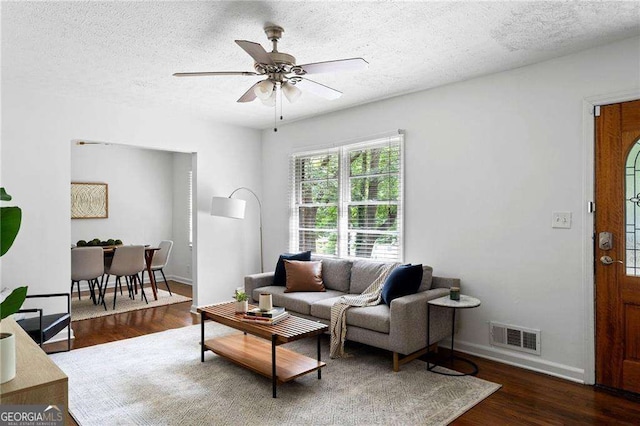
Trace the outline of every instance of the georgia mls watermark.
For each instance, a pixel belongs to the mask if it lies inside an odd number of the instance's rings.
[[[0,405],[0,426],[64,426],[64,414],[61,408],[56,405]]]

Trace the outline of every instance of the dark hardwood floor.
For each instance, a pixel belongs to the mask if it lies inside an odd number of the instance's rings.
[[[190,313],[191,302],[185,302],[176,304],[128,312],[119,314],[73,322],[74,339],[72,341],[72,349],[76,349],[139,336],[171,329],[183,327],[199,323],[199,316]],[[169,281],[172,292],[186,296],[192,297],[192,290],[191,286],[175,282]],[[66,349],[66,341],[45,345],[45,350],[49,351]],[[158,288],[165,290],[164,284],[159,283]],[[82,292],[83,297],[88,297],[88,293]]]
[[[579,384],[492,361],[460,354],[475,361],[480,369],[477,377],[500,384],[502,388],[457,419],[453,424],[459,425],[640,425],[640,398],[619,396],[594,387]],[[75,322],[73,326],[75,337],[72,345],[75,349],[191,325],[199,323],[199,316],[189,313],[191,302],[177,304]],[[172,291],[191,297],[191,286],[170,282]],[[63,349],[67,344],[56,343],[48,346],[48,350]],[[389,354],[389,369],[393,359]]]

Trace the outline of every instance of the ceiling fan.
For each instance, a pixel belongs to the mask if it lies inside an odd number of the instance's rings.
[[[220,76],[238,75],[245,76],[266,76],[266,79],[259,81],[249,88],[237,101],[241,103],[250,102],[258,98],[266,105],[275,107],[278,90],[282,92],[289,102],[295,102],[301,95],[301,89],[330,100],[339,98],[343,93],[329,87],[304,77],[308,74],[318,74],[327,72],[348,71],[359,71],[368,68],[368,62],[361,58],[345,59],[297,65],[294,56],[277,50],[277,44],[284,30],[281,26],[267,26],[264,30],[273,47],[271,52],[267,52],[259,43],[243,40],[234,41],[253,58],[255,72],[249,71],[194,72],[176,73],[172,76],[181,77]]]

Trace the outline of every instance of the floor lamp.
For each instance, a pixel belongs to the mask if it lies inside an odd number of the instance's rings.
[[[245,187],[239,187],[232,192],[228,197],[212,197],[211,208],[211,215],[214,216],[225,217],[239,219],[244,219],[245,215],[246,201],[241,199],[232,198],[234,194],[240,190],[245,190],[252,194],[256,199],[259,205],[260,255],[260,260],[261,272],[264,272],[263,257],[263,242],[262,219],[262,205],[260,200],[256,193],[250,189]]]

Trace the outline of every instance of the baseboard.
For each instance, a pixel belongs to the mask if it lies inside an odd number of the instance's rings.
[[[169,280],[178,282],[184,284],[188,285],[192,285],[192,279],[175,275],[168,275],[167,278]]]
[[[585,370],[541,359],[534,358],[525,354],[513,353],[509,351],[488,346],[456,340],[455,343],[455,350],[461,352],[498,362],[549,375],[571,381],[583,384],[585,383]],[[443,347],[448,348],[449,344],[444,344]]]

